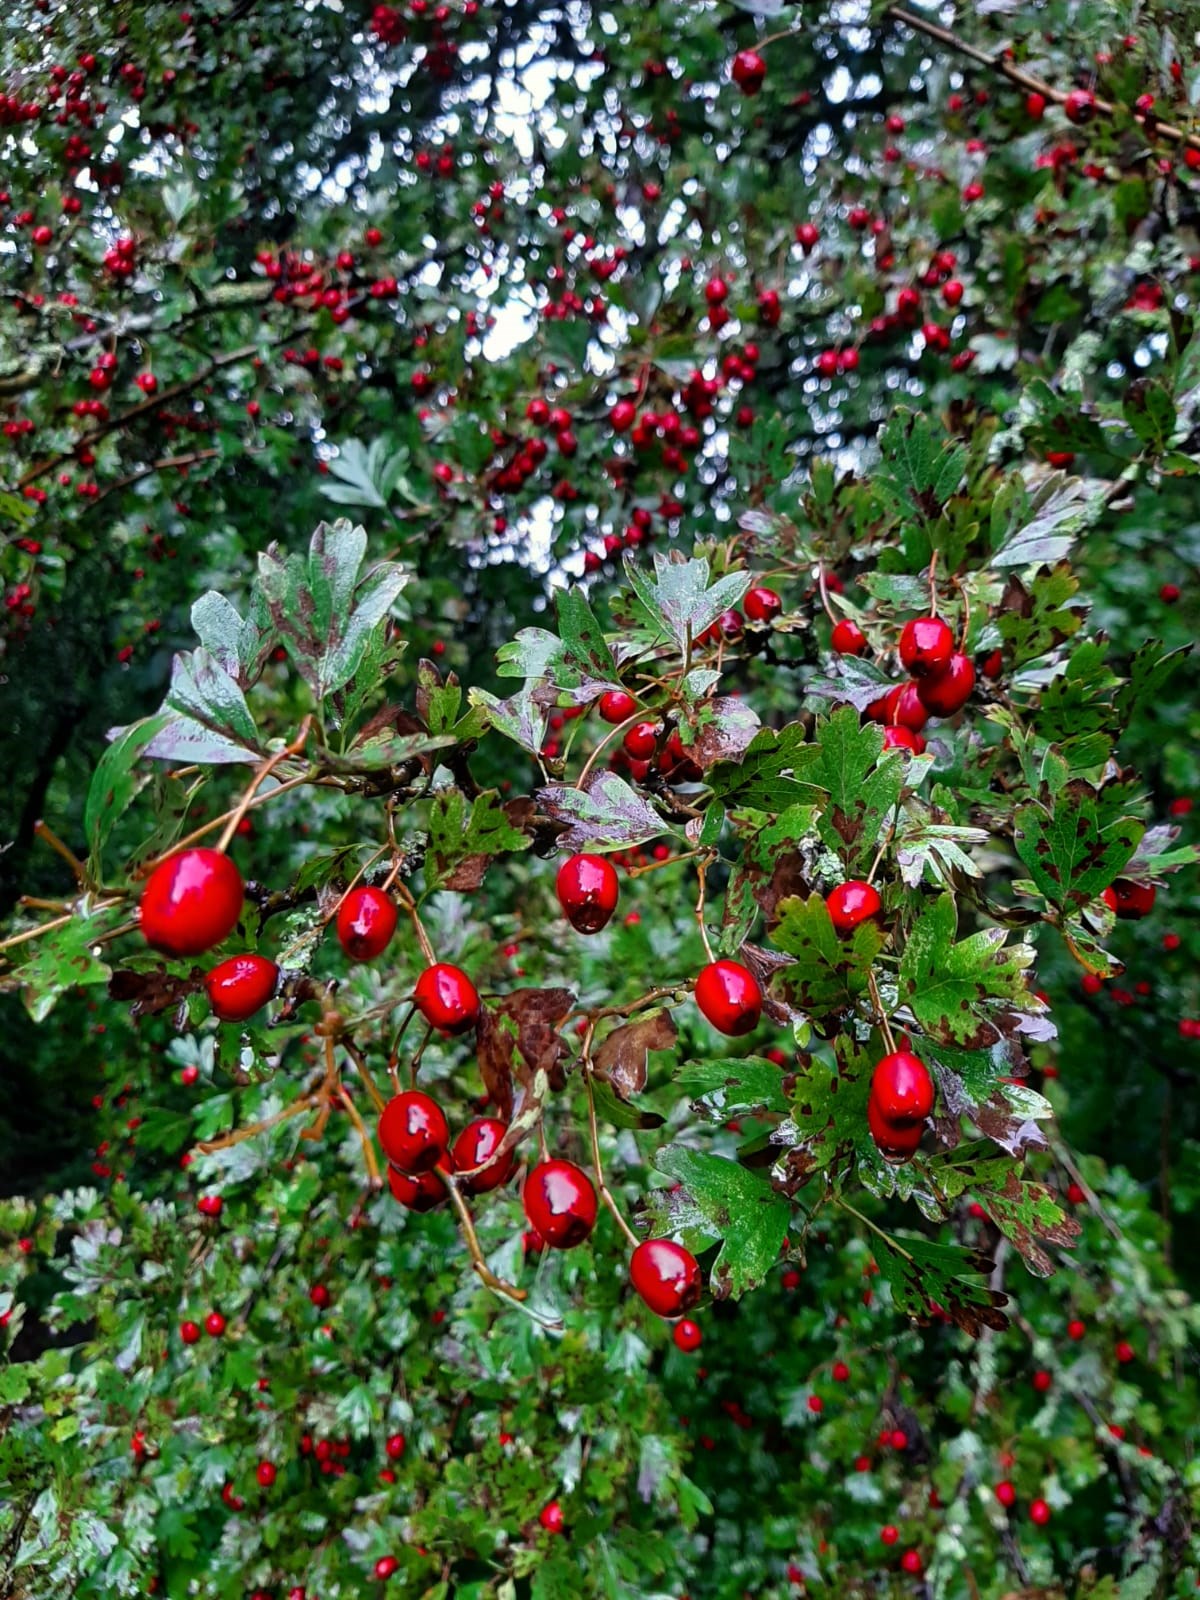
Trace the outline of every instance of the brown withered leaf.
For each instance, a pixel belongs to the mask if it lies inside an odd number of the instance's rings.
[[[792,957],[744,942],[739,952],[741,958],[757,980],[763,991],[763,1011],[768,1018],[782,1026],[790,1025],[793,1021],[804,1017],[805,1013],[770,992],[768,986],[774,973],[795,964]]]
[[[183,1004],[188,996],[201,987],[201,974],[199,968],[195,968],[187,978],[170,975],[162,969],[144,972],[127,969],[114,970],[109,980],[108,991],[110,998],[129,1005],[131,1015],[135,1020],[141,1016],[154,1015]]]
[[[463,858],[441,882],[440,887],[461,892],[470,892],[479,888],[492,858],[485,854],[475,854]]]
[[[1056,1268],[1038,1241],[1044,1241],[1065,1248],[1073,1248],[1082,1226],[1073,1218],[1066,1216],[1049,1190],[1042,1185],[1024,1180],[1015,1171],[1008,1174],[1003,1188],[983,1195],[983,1202],[992,1219],[1020,1253],[1030,1271],[1038,1277],[1050,1277]]]
[[[615,1029],[600,1043],[593,1056],[593,1065],[598,1076],[607,1080],[618,1097],[624,1100],[644,1090],[648,1077],[647,1052],[653,1050],[669,1050],[675,1045],[677,1030],[670,1012],[659,1010]]]
[[[517,989],[481,1011],[477,1027],[478,1060],[485,1086],[501,1118],[509,1121],[533,1091],[536,1073],[544,1071],[551,1090],[561,1090],[566,1081],[562,1060],[568,1048],[558,1031],[575,1002],[574,993],[564,988],[544,989]]]

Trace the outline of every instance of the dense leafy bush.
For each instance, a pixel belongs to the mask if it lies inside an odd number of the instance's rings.
[[[1,1215],[0,1572],[13,1595],[440,1597],[902,1595],[1151,1597],[1197,1586],[1195,1287],[1197,958],[1190,800],[1200,778],[1193,670],[1200,346],[1192,325],[1200,153],[1187,16],[1114,21],[1048,6],[941,23],[899,8],[425,6],[247,3],[90,9],[37,0],[4,40],[0,502],[6,594],[6,1011],[13,1080]],[[389,1170],[371,1123],[418,1075],[450,1123],[498,1117],[512,1179]],[[572,1161],[600,1196],[588,1242],[558,1249],[534,1191],[546,1159]],[[245,879],[183,916],[159,893],[180,849],[218,847]],[[645,1238],[671,1238],[702,1265],[702,1305],[643,1275]],[[620,904],[579,902],[556,876],[579,853],[617,863]],[[445,1024],[415,985],[435,960],[467,975],[463,1029]],[[364,948],[346,925],[364,886],[400,925]],[[253,952],[258,967],[218,990],[217,961]]]

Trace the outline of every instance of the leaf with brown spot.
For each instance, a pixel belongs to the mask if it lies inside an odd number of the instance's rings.
[[[936,1305],[956,1325],[976,1338],[985,1327],[1001,1331],[1008,1326],[1008,1318],[1000,1308],[1007,1304],[1007,1295],[990,1288],[986,1280],[995,1263],[976,1251],[905,1234],[902,1238],[885,1240],[873,1235],[873,1250],[882,1275],[890,1285],[897,1310],[920,1322],[928,1321]]]
[[[175,976],[162,970],[136,971],[129,969],[118,969],[113,972],[108,984],[108,993],[111,998],[130,1007],[130,1015],[135,1019],[144,1016],[154,1015],[181,1005],[191,993],[196,992],[200,986],[199,969],[194,969],[188,977]]]
[[[482,1008],[477,1026],[477,1053],[484,1084],[502,1119],[510,1120],[532,1090],[537,1072],[545,1072],[549,1088],[560,1091],[566,1082],[563,1060],[569,1049],[558,1030],[576,1002],[573,992],[562,988],[546,989],[524,988],[513,991],[494,1004]]]
[[[1072,1248],[1081,1231],[1080,1223],[1064,1214],[1048,1189],[1037,1183],[1024,1181],[1016,1171],[1010,1171],[1002,1188],[981,1195],[982,1202],[995,1224],[1010,1240],[1023,1257],[1030,1272],[1039,1277],[1050,1277],[1056,1268],[1038,1241],[1044,1240],[1064,1248]]]
[[[686,754],[705,771],[719,762],[738,762],[753,741],[760,728],[759,716],[743,701],[735,696],[725,696],[704,702],[694,710],[692,724],[694,732],[690,743],[684,742]]]
[[[671,1050],[677,1040],[677,1028],[669,1011],[657,1010],[630,1023],[617,1027],[600,1044],[593,1054],[593,1065],[597,1074],[607,1081],[620,1099],[626,1100],[644,1090],[648,1077],[647,1053],[652,1050]]]

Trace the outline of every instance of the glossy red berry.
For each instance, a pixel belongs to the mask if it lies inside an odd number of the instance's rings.
[[[170,957],[196,956],[222,942],[235,928],[243,904],[243,882],[237,867],[225,854],[206,847],[179,851],[160,862],[149,877],[140,902],[140,926],[147,943]]]
[[[590,1179],[579,1167],[568,1161],[555,1159],[541,1163],[532,1169],[525,1180],[522,1197],[525,1214],[530,1224],[548,1245],[561,1249],[571,1248],[583,1242],[592,1232],[597,1217],[597,1196]]]
[[[928,721],[930,712],[922,701],[917,683],[911,681],[894,687],[884,698],[883,719],[886,725],[903,727],[918,734]]]
[[[676,1346],[683,1354],[690,1354],[699,1348],[702,1342],[702,1333],[699,1325],[689,1318],[684,1318],[675,1324],[673,1332],[673,1339]]]
[[[414,1002],[429,1023],[446,1033],[459,1034],[473,1026],[479,1016],[480,1004],[478,993],[470,978],[457,966],[446,963],[436,963],[422,973],[414,989]]]
[[[450,1141],[447,1121],[439,1105],[428,1095],[418,1090],[410,1090],[391,1097],[379,1119],[380,1143],[389,1162],[400,1171],[410,1176],[432,1170],[446,1153]]]
[[[781,613],[784,604],[778,593],[766,586],[754,586],[746,592],[743,602],[744,611],[747,618],[757,622],[768,622]]]
[[[226,1326],[226,1318],[218,1311],[212,1311],[206,1316],[204,1324],[205,1330],[210,1336],[219,1337],[224,1333]]]
[[[759,983],[750,970],[741,964],[727,959],[712,962],[703,968],[697,978],[694,991],[697,1005],[706,1020],[720,1032],[732,1037],[742,1036],[753,1030],[761,1016],[763,997]]]
[[[923,1129],[921,1124],[900,1125],[890,1121],[882,1115],[874,1098],[869,1098],[867,1106],[868,1128],[875,1143],[882,1154],[890,1160],[902,1161],[914,1154],[920,1143]]]
[[[1051,1519],[1051,1509],[1048,1503],[1042,1498],[1035,1498],[1029,1505],[1029,1518],[1035,1525],[1042,1526],[1046,1525]]]
[[[921,1059],[909,1050],[898,1050],[883,1057],[876,1065],[870,1087],[870,1097],[886,1122],[903,1126],[923,1123],[932,1112],[935,1096],[934,1085],[928,1069]]]
[[[1153,908],[1156,897],[1156,886],[1127,879],[1119,879],[1103,892],[1105,902],[1118,918],[1124,920],[1138,920],[1146,916]]]
[[[406,1445],[406,1436],[402,1433],[398,1432],[386,1438],[385,1450],[388,1460],[395,1461],[401,1459],[405,1453]]]
[[[752,96],[759,92],[765,79],[766,71],[766,64],[763,58],[755,51],[747,49],[737,52],[732,63],[731,74],[734,82],[745,95]]]
[[[900,636],[899,653],[902,664],[911,675],[918,678],[938,675],[947,669],[954,649],[954,634],[943,619],[933,616],[909,620],[905,625]]]
[[[630,1277],[633,1288],[651,1310],[663,1317],[675,1317],[692,1308],[699,1300],[703,1287],[701,1270],[694,1256],[682,1246],[668,1239],[654,1239],[639,1244],[633,1254],[630,1265]]]
[[[642,721],[633,725],[624,736],[623,745],[626,752],[632,759],[646,761],[652,757],[657,747],[659,732],[659,724],[652,721]]]
[[[457,1172],[470,1172],[477,1168],[484,1169],[465,1179],[463,1185],[475,1194],[489,1192],[505,1183],[513,1170],[514,1154],[511,1149],[497,1160],[492,1159],[508,1131],[507,1125],[498,1118],[479,1118],[469,1123],[460,1133],[454,1143],[452,1153],[454,1167]]]
[[[210,970],[203,981],[213,1014],[221,1021],[243,1022],[261,1009],[273,997],[279,977],[279,968],[273,961],[252,952],[231,957]]]
[[[834,888],[826,898],[826,903],[835,932],[841,937],[845,937],[861,924],[879,915],[883,907],[879,893],[872,885],[860,880],[848,880]]]
[[[599,714],[604,721],[612,725],[617,725],[625,721],[637,711],[637,703],[633,696],[622,690],[610,690],[601,695],[598,702]]]
[[[556,893],[567,919],[578,932],[588,934],[598,932],[608,923],[616,908],[619,895],[619,884],[616,870],[606,857],[580,852],[566,859],[560,867],[556,879]]]
[[[388,1554],[377,1559],[374,1565],[374,1575],[377,1580],[386,1581],[398,1571],[400,1563],[394,1555]]]
[[[201,1336],[201,1330],[198,1324],[193,1321],[184,1321],[180,1326],[180,1336],[184,1344],[189,1345],[197,1343]]]
[[[560,1503],[556,1500],[551,1500],[542,1510],[539,1515],[539,1522],[543,1529],[552,1534],[558,1534],[563,1531],[565,1520]]]
[[[884,750],[893,749],[903,749],[915,754],[922,754],[926,747],[926,743],[922,735],[902,726],[891,725],[884,728],[883,745]]]
[[[260,1487],[269,1488],[275,1483],[277,1475],[276,1468],[272,1462],[265,1460],[258,1464],[256,1475]]]
[[[936,676],[920,679],[915,686],[922,704],[930,714],[940,717],[948,717],[954,714],[966,703],[974,689],[976,680],[975,668],[969,657],[959,651],[951,655],[947,668]]]
[[[1068,92],[1063,103],[1063,110],[1069,121],[1078,125],[1089,120],[1095,109],[1095,96],[1090,90],[1076,88]]]
[[[843,1383],[849,1381],[851,1374],[849,1366],[842,1361],[834,1362],[831,1375],[836,1382]]]
[[[1016,1492],[1015,1487],[1009,1480],[1003,1480],[995,1485],[995,1497],[1000,1504],[1006,1508],[1011,1508],[1016,1499]]]
[[[880,1531],[880,1539],[883,1544],[887,1546],[895,1545],[899,1537],[898,1529],[893,1525],[885,1525]]]
[[[394,934],[398,918],[398,909],[391,897],[379,888],[361,885],[349,890],[339,905],[336,922],[337,937],[344,951],[352,960],[362,962],[373,960],[383,953]]]
[[[864,654],[868,648],[868,641],[862,629],[851,619],[845,618],[838,621],[833,627],[831,637],[831,647],[837,654],[857,656]]]
[[[435,1170],[427,1171],[414,1176],[403,1173],[389,1163],[388,1170],[389,1186],[393,1197],[408,1209],[417,1213],[425,1213],[433,1210],[448,1199],[447,1188]]]

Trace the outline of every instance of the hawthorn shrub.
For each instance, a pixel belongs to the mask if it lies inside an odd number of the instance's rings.
[[[1141,19],[1128,37],[1050,6],[941,24],[894,6],[856,24],[806,8],[246,5],[88,10],[39,0],[4,42],[3,453],[11,929],[1,945],[15,1083],[0,1295],[0,1570],[15,1595],[458,1596],[1160,1596],[1196,1588],[1195,1137],[1196,935],[1189,810],[1198,775],[1193,669],[1200,350],[1191,321],[1199,151],[1186,17]]]

